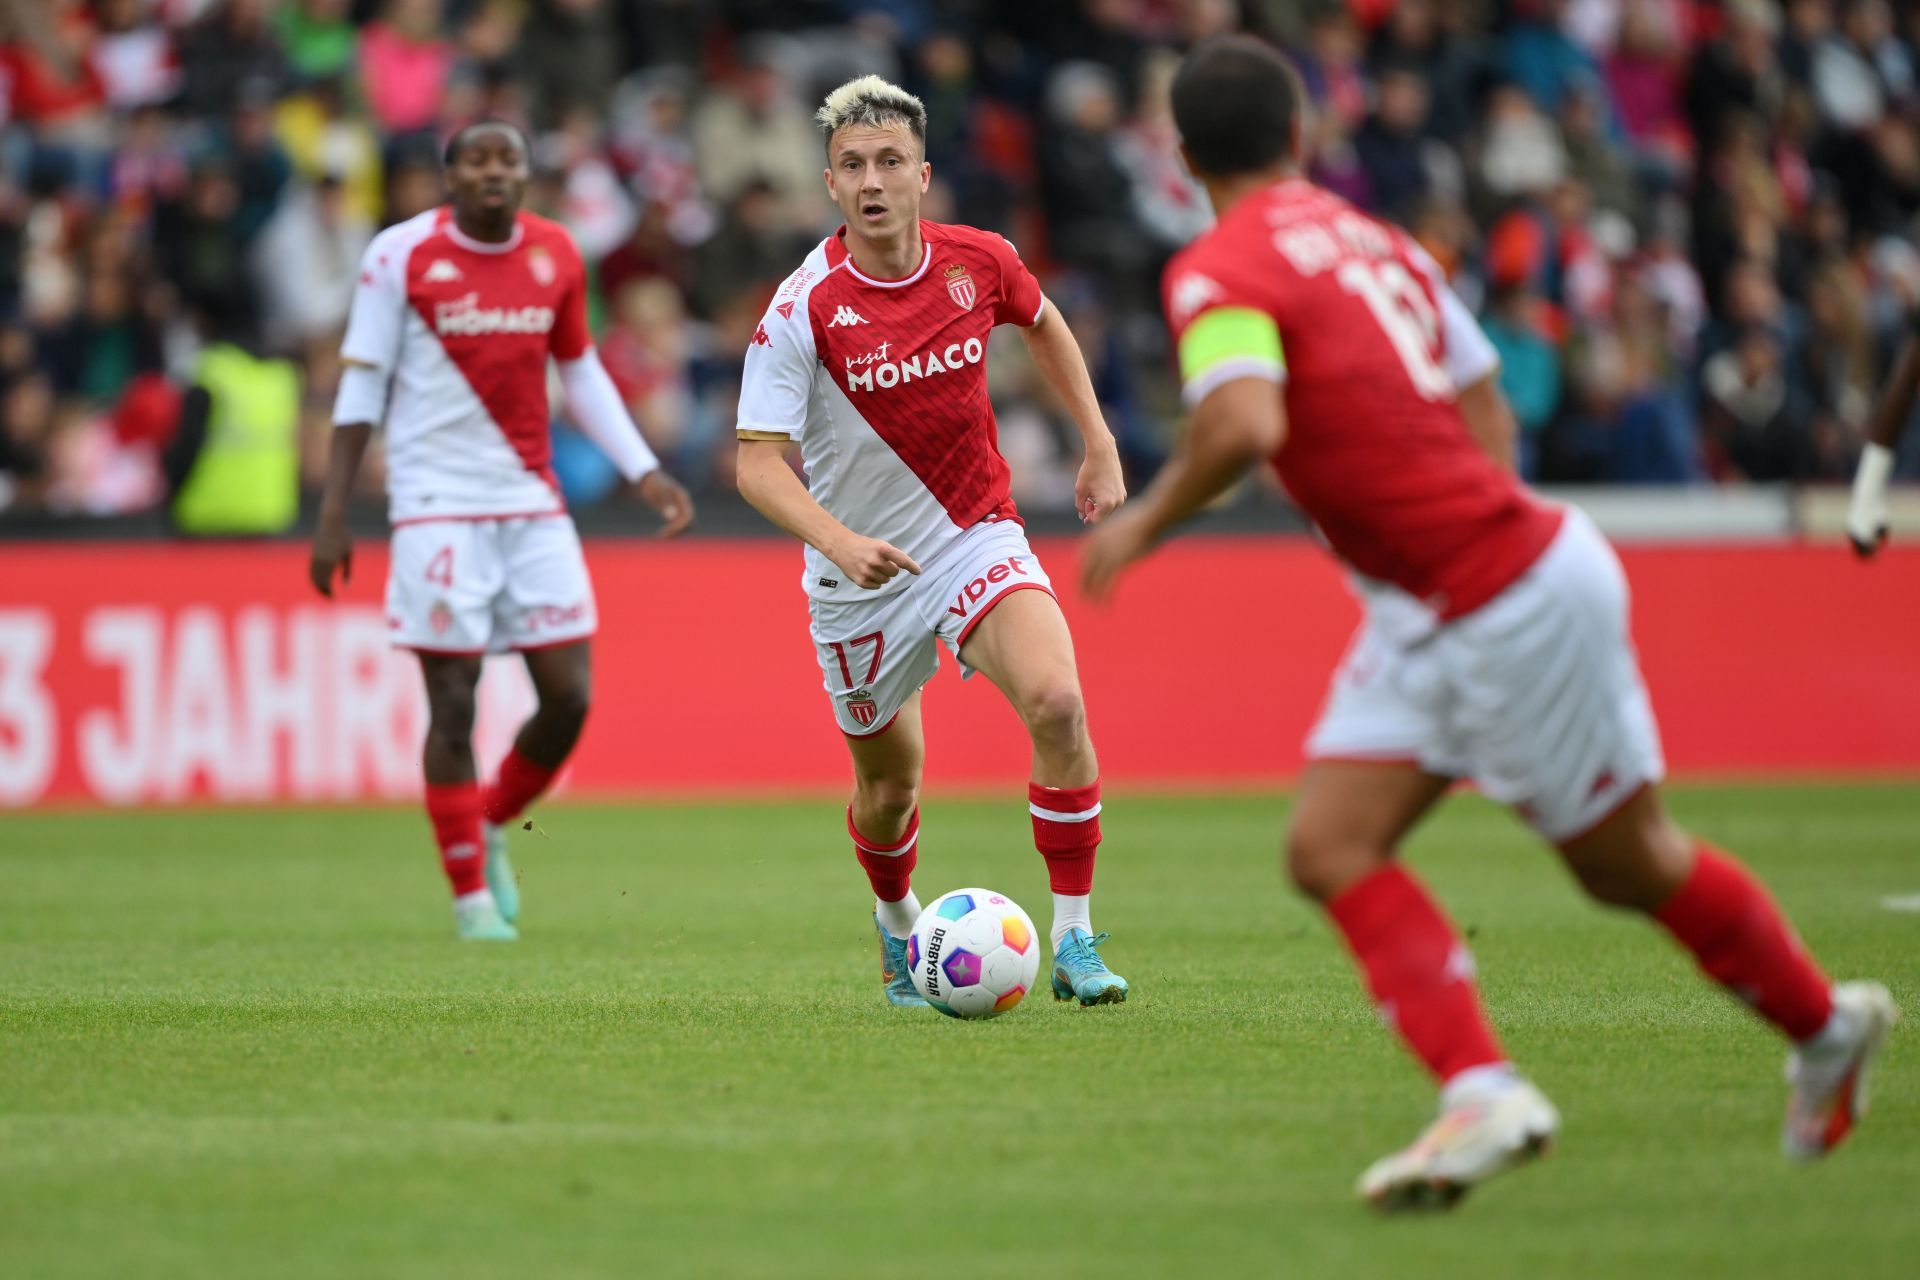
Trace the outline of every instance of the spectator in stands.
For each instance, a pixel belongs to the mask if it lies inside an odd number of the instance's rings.
[[[207,13],[181,40],[182,94],[179,109],[190,118],[226,119],[237,104],[242,86],[264,84],[276,94],[292,84],[288,67],[271,21],[267,0],[217,0]]]
[[[436,123],[457,51],[444,32],[441,0],[386,0],[381,19],[364,28],[359,46],[361,86],[376,123],[388,133],[400,134],[429,129]]]

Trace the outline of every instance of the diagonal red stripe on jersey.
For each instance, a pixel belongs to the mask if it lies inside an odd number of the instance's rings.
[[[861,416],[941,504],[955,524],[965,527],[989,517],[1018,518],[1010,494],[1010,471],[997,446],[997,431],[988,391],[985,355],[990,330],[1001,320],[1017,316],[1024,323],[1038,310],[1038,287],[1004,239],[975,229],[922,223],[932,259],[920,277],[896,288],[867,282],[845,270],[831,272],[808,296],[808,312],[823,370],[848,397]],[[974,282],[976,295],[970,308],[960,306],[947,285],[947,271],[957,268]],[[831,323],[844,307],[859,315],[863,323]],[[836,239],[828,244],[830,262],[846,254]]]
[[[552,479],[547,377],[549,355],[575,359],[584,349],[583,268],[567,233],[556,224],[523,213],[524,238],[517,248],[496,254],[473,251],[440,231],[417,244],[407,262],[406,298],[518,454],[527,469]]]

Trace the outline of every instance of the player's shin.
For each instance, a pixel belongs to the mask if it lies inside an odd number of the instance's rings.
[[[1352,885],[1326,903],[1328,912],[1358,963],[1381,1015],[1439,1082],[1446,1083],[1473,1069],[1503,1064],[1506,1059],[1486,1017],[1473,982],[1473,962],[1463,940],[1420,882],[1402,867],[1389,863]]]
[[[1056,950],[1067,931],[1077,928],[1091,934],[1090,899],[1097,850],[1101,840],[1101,792],[1098,779],[1083,787],[1049,787],[1030,782],[1029,801],[1035,844],[1046,863],[1055,906],[1051,940]]]
[[[524,756],[516,744],[502,760],[495,778],[485,789],[482,800],[484,817],[489,823],[504,824],[520,816],[532,802],[546,791],[559,771],[560,765],[549,766],[540,764]]]
[[[875,915],[882,928],[893,938],[906,938],[922,909],[911,888],[911,876],[917,864],[919,817],[917,806],[909,818],[905,831],[895,840],[887,842],[876,841],[862,834],[849,807],[848,827],[858,861],[867,875],[876,900]]]
[[[456,899],[486,891],[481,822],[481,793],[477,783],[469,781],[449,784],[426,784],[425,802],[441,855],[442,864]]]
[[[1764,887],[1735,859],[1702,840],[1697,845],[1694,866],[1679,890],[1652,915],[1692,954],[1707,975],[1745,1001],[1792,1040],[1805,1041],[1825,1028],[1833,1010],[1831,984]]]

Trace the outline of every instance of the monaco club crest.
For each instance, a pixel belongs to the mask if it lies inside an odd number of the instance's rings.
[[[971,311],[976,300],[975,286],[964,265],[956,263],[945,269],[946,286],[952,300],[964,311]]]
[[[550,287],[557,278],[557,268],[551,255],[544,247],[536,246],[529,251],[528,258],[529,268],[537,283],[544,287]]]
[[[861,688],[846,695],[847,709],[854,719],[863,727],[871,727],[877,718],[877,705],[868,691]]]

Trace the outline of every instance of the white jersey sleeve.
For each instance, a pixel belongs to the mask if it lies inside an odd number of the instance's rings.
[[[398,361],[403,335],[407,301],[405,285],[409,244],[394,232],[411,230],[410,224],[403,224],[375,238],[363,256],[341,351],[343,361],[391,374]]]
[[[813,394],[814,375],[819,363],[804,296],[770,308],[756,330],[746,354],[737,414],[737,431],[747,438],[784,437],[798,443],[805,435]]]
[[[1427,276],[1439,306],[1445,368],[1457,390],[1470,387],[1497,371],[1499,363],[1498,353],[1468,308],[1451,287],[1445,274],[1431,256],[1409,239],[1407,243],[1413,260]]]

